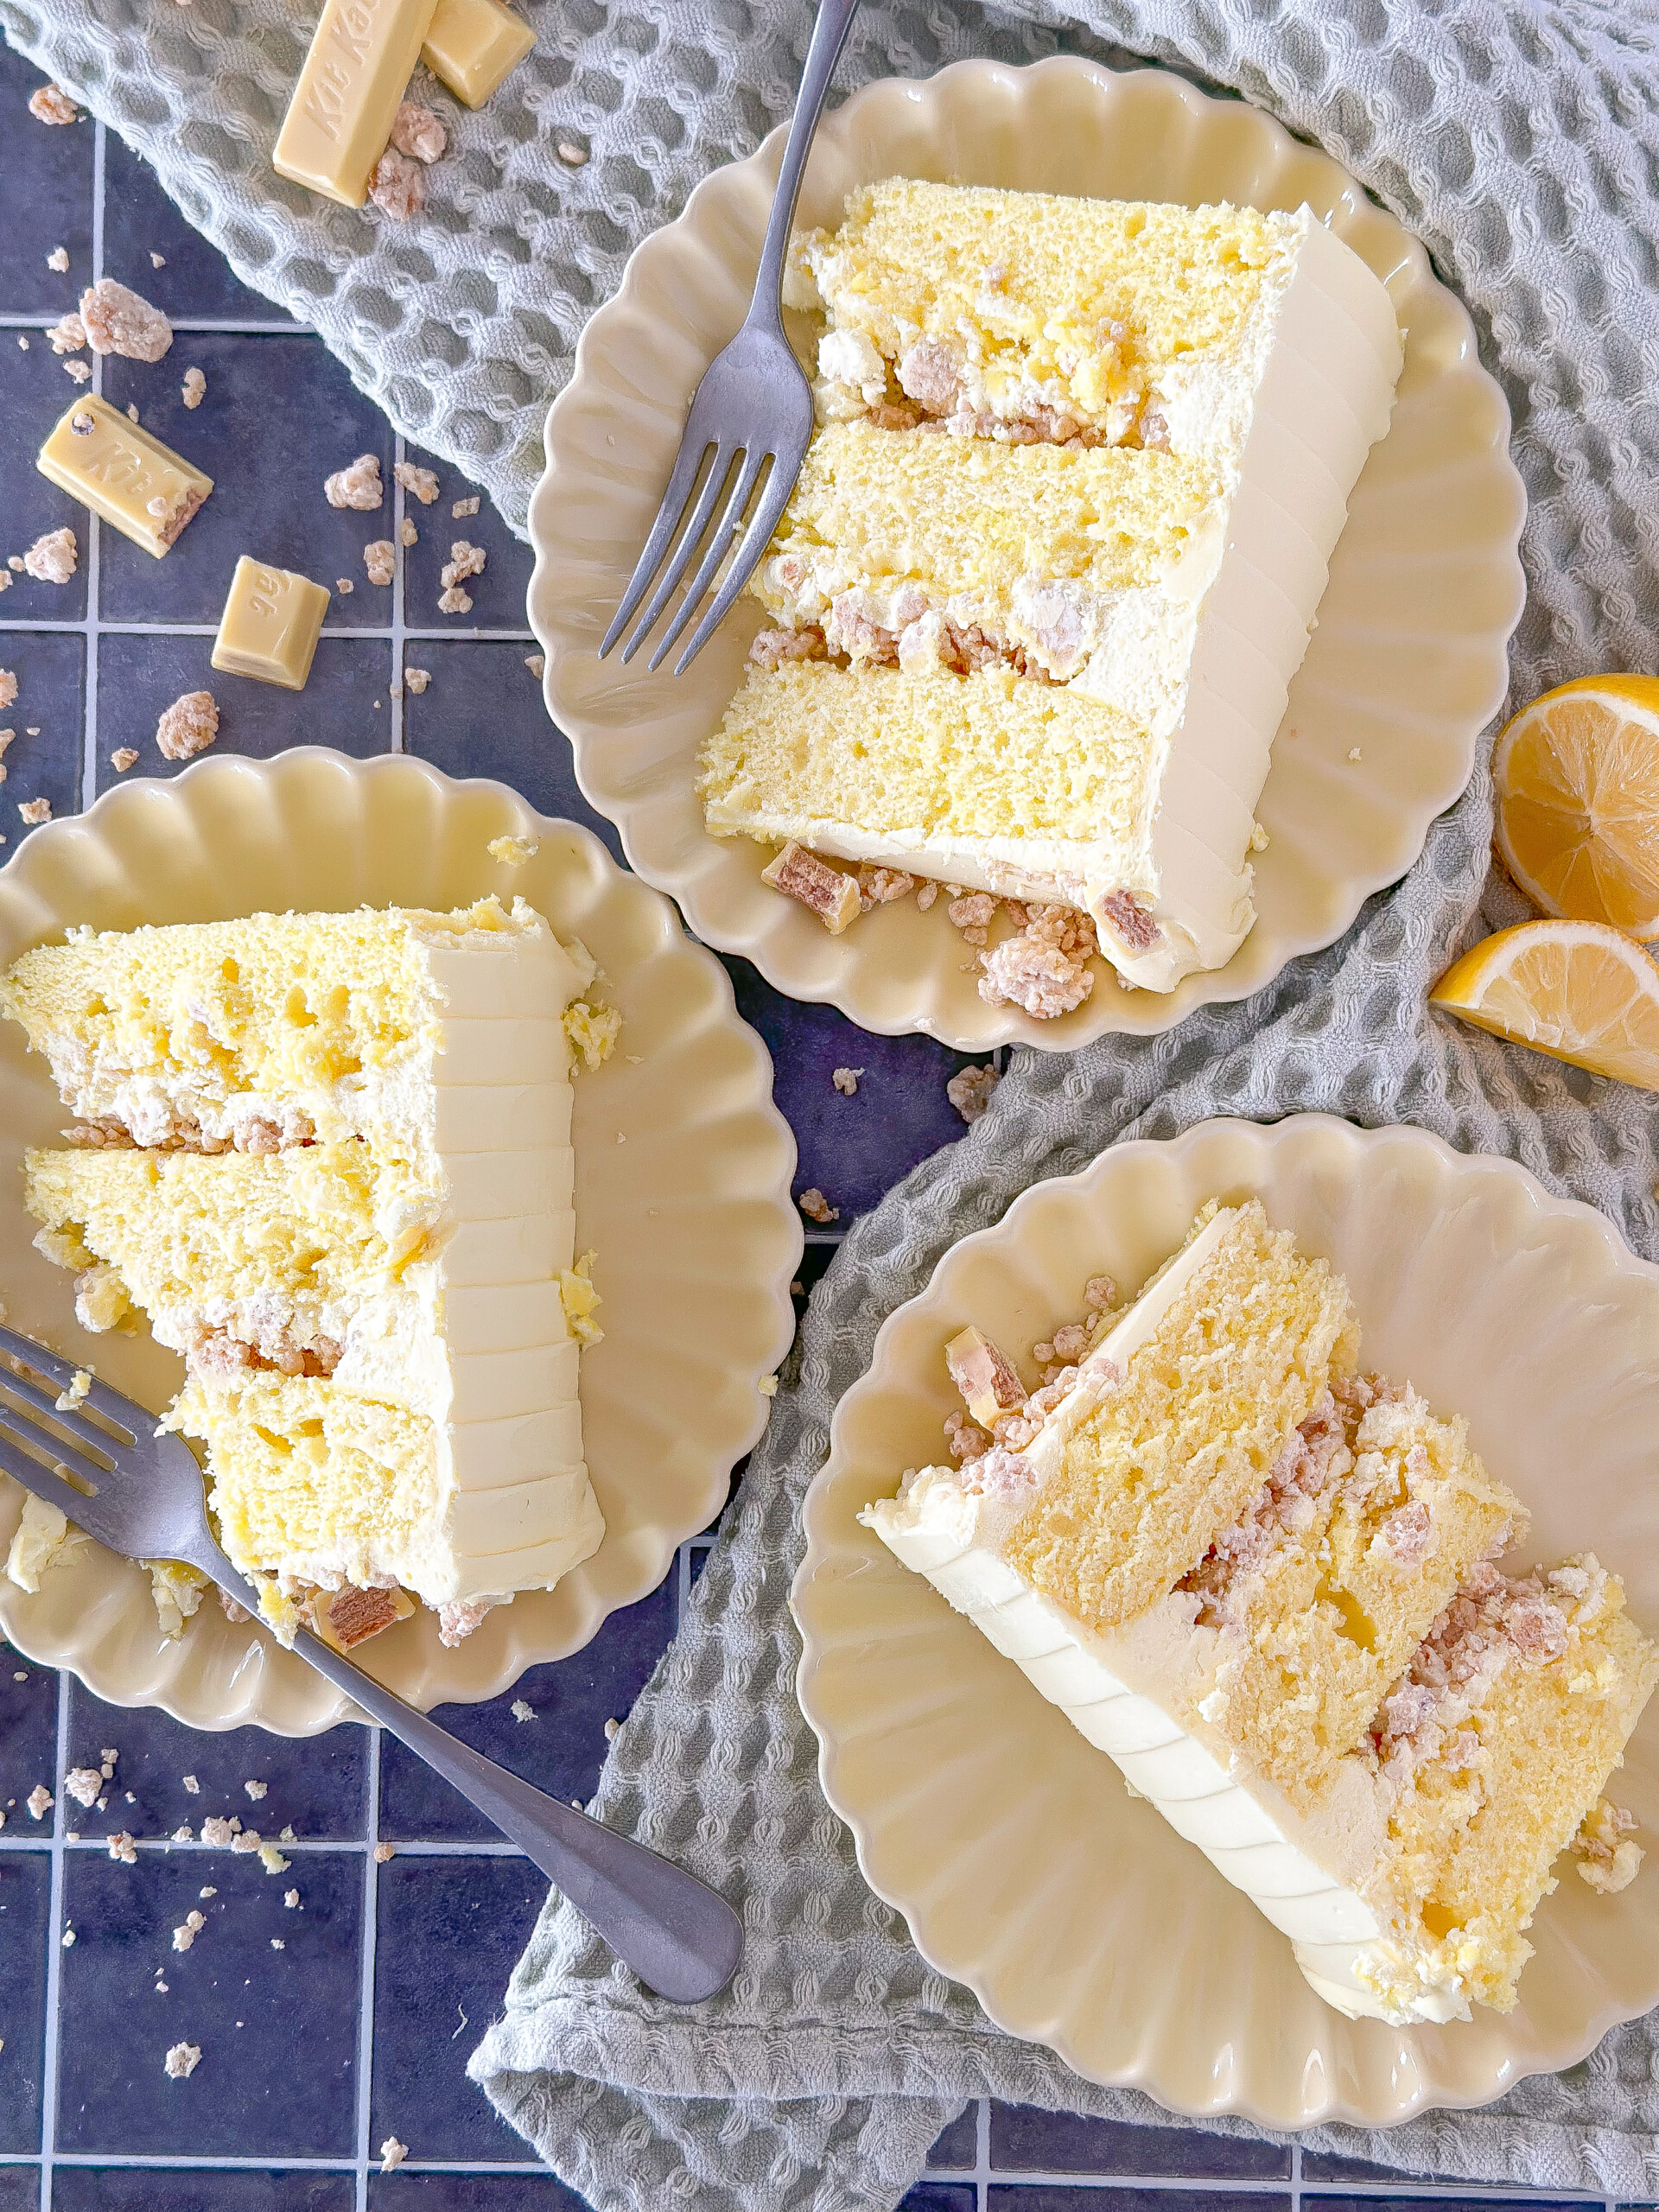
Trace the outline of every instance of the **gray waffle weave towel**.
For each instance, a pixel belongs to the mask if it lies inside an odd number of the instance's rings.
[[[743,1904],[749,1944],[731,1992],[690,2014],[645,1998],[555,1897],[471,2070],[505,2114],[601,2209],[673,2202],[703,2212],[871,2212],[902,2196],[939,2126],[976,2092],[1148,2122],[1162,2116],[1142,2097],[1096,2088],[988,2025],[967,1994],[928,1970],[860,1880],[848,1839],[817,1790],[814,1745],[792,1698],[797,1643],[786,1610],[803,1491],[824,1457],[832,1406],[863,1368],[884,1314],[921,1288],[941,1251],[1042,1176],[1071,1172],[1120,1135],[1172,1134],[1207,1115],[1326,1109],[1368,1123],[1413,1121],[1465,1147],[1510,1153],[1553,1186],[1603,1207],[1639,1252],[1659,1257],[1653,1103],[1426,1017],[1425,988],[1456,950],[1521,911],[1487,876],[1491,794],[1484,775],[1434,830],[1419,866],[1329,953],[1299,963],[1255,1002],[1194,1017],[1170,1038],[1102,1044],[1069,1059],[1023,1054],[986,1119],[857,1226],[812,1301],[800,1355],[678,1638],[617,1739],[597,1800],[601,1816],[661,1846]],[[1659,31],[1649,14],[1593,0],[1018,0],[998,14],[927,0],[869,0],[841,76],[923,73],[969,52],[1020,60],[1060,47],[1110,56],[1109,41],[1242,92],[1341,159],[1424,239],[1477,315],[1487,361],[1507,386],[1532,508],[1525,548],[1531,596],[1514,656],[1517,698],[1577,672],[1659,664],[1652,495],[1659,458]],[[434,174],[430,222],[403,230],[288,193],[266,158],[307,28],[281,0],[0,0],[0,27],[133,142],[245,277],[308,318],[404,429],[467,468],[518,523],[537,473],[540,420],[587,313],[613,289],[626,252],[716,161],[747,151],[785,109],[808,23],[801,0],[539,0],[537,55],[479,118],[457,114],[459,153]],[[1380,2138],[1331,2130],[1319,2143],[1425,2171],[1651,2197],[1659,2183],[1659,2037],[1645,2022],[1617,2031],[1572,2075],[1526,2083],[1484,2114],[1431,2117]],[[550,142],[569,133],[593,148],[585,168],[563,168]]]

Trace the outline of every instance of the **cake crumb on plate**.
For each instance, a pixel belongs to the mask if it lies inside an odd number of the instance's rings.
[[[531,860],[539,849],[539,840],[504,834],[489,841],[486,849],[491,857],[505,865],[520,866]]]

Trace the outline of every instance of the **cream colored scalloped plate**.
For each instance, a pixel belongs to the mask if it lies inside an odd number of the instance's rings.
[[[1033,1186],[994,1228],[969,1236],[944,1256],[925,1294],[892,1313],[877,1338],[872,1366],[836,1408],[830,1458],[805,1503],[807,1548],[791,1599],[805,1645],[798,1683],[830,1802],[852,1827],[870,1886],[903,1912],[926,1959],[973,1991],[1002,2028],[1049,2046],[1084,2077],[1139,2088],[1186,2114],[1231,2113],[1287,2130],[1332,2120],[1387,2126],[1428,2107],[1470,2107],[1586,2056],[1608,2028],[1659,2004],[1659,1712],[1638,1726],[1614,1794],[1639,1815],[1650,1859],[1628,1891],[1602,1899],[1567,1869],[1540,1910],[1515,2012],[1407,2031],[1343,2019],[1302,1981],[1287,1941],[1144,1802],[1131,1800],[1118,1771],[920,1578],[905,1572],[855,1515],[940,1452],[940,1422],[954,1401],[942,1352],[948,1336],[971,1320],[1019,1352],[1081,1310],[1084,1281],[1100,1268],[1133,1287],[1175,1248],[1207,1198],[1259,1196],[1272,1220],[1345,1273],[1363,1324],[1362,1359],[1417,1385],[1440,1411],[1466,1414],[1476,1448],[1533,1511],[1527,1564],[1591,1548],[1624,1579],[1635,1618],[1659,1630],[1659,1269],[1636,1260],[1592,1209],[1556,1198],[1509,1161],[1462,1155],[1414,1128],[1366,1132],[1325,1116],[1295,1116],[1272,1126],[1211,1120],[1173,1141],[1121,1144],[1081,1174]]]
[[[834,225],[853,186],[893,173],[1090,195],[1313,207],[1387,283],[1408,340],[1395,413],[1357,486],[1305,664],[1294,682],[1258,813],[1271,842],[1256,861],[1257,925],[1231,963],[1166,995],[1125,991],[1102,963],[1092,996],[1074,1014],[1048,1023],[982,1003],[942,906],[924,916],[908,901],[875,911],[840,938],[759,880],[767,849],[707,836],[693,788],[698,750],[736,688],[760,609],[746,598],[683,677],[595,656],[665,485],[691,391],[747,307],[782,137],[700,184],[680,218],[643,242],[629,263],[620,293],[586,327],[573,379],[547,420],[547,464],[528,518],[536,555],[529,617],[546,650],[549,711],[571,740],[582,790],[620,830],[632,865],[677,899],[698,938],[747,957],[791,996],[831,1002],[871,1031],[925,1031],[969,1052],[1016,1041],[1068,1050],[1106,1032],[1160,1033],[1202,1004],[1239,1000],[1266,986],[1289,959],[1335,941],[1370,893],[1401,877],[1420,854],[1430,823],[1465,786],[1480,733],[1505,697],[1508,640],[1525,597],[1518,553],[1525,493],[1508,456],[1509,410],[1497,385],[1479,367],[1472,326],[1416,242],[1338,166],[1246,105],[1214,100],[1159,69],[1122,74],[1062,56],[1023,70],[969,61],[924,81],[884,80],[855,94],[818,131],[801,200],[801,223]]]
[[[803,1243],[790,1192],[796,1147],[772,1101],[766,1051],[736,1014],[728,979],[715,957],[687,941],[669,901],[620,870],[585,829],[537,816],[503,785],[454,781],[407,757],[358,761],[320,748],[296,748],[264,763],[225,758],[196,764],[174,780],[124,784],[80,817],[35,830],[0,875],[0,967],[73,922],[115,928],[276,911],[404,903],[447,909],[491,892],[526,897],[562,934],[580,936],[601,965],[604,995],[625,1017],[616,1052],[600,1071],[576,1076],[577,1224],[580,1244],[595,1246],[605,1341],[583,1356],[581,1391],[586,1453],[607,1529],[601,1549],[550,1592],[521,1594],[453,1651],[439,1644],[435,1615],[423,1611],[364,1649],[370,1671],[418,1707],[493,1697],[531,1665],[576,1651],[609,1614],[659,1584],[680,1541],[705,1525],[725,1501],[730,1469],[763,1430],[768,1402],[756,1387],[787,1351],[794,1326],[788,1287]],[[157,1704],[198,1728],[257,1723],[284,1735],[313,1733],[349,1713],[335,1691],[254,1625],[232,1626],[210,1597],[177,1643],[160,1636],[145,1573],[91,1548],[48,1574],[32,1598],[0,1578],[0,1628],[32,1659],[73,1669],[99,1696],[120,1704]],[[67,1277],[33,1252],[18,1165],[24,1147],[56,1141],[65,1113],[17,1024],[0,1020],[0,1294],[11,1321],[156,1409],[179,1387],[181,1363],[148,1338],[84,1335],[73,1319]],[[540,840],[535,857],[516,868],[492,860],[486,845],[504,833]],[[0,1565],[22,1506],[20,1489],[0,1476]]]

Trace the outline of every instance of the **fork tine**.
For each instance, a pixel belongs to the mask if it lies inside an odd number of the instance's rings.
[[[59,1408],[49,1382],[45,1389],[0,1362],[0,1393],[7,1393],[24,1402],[45,1427],[66,1433],[76,1441],[111,1459],[121,1446],[117,1440],[77,1410]],[[27,1421],[28,1414],[18,1413],[16,1418]],[[9,1410],[0,1401],[0,1414]]]
[[[13,1442],[3,1424],[0,1422],[0,1470],[13,1477],[25,1490],[54,1506],[78,1527],[100,1541],[107,1541],[100,1531],[87,1526],[87,1509],[96,1503],[75,1490],[71,1484],[45,1469]],[[119,1550],[119,1545],[111,1544],[108,1548]]]
[[[625,664],[631,659],[655,623],[696,552],[734,457],[741,451],[722,437],[715,444],[713,460],[685,527],[647,605],[623,648],[622,658]]]
[[[35,1340],[0,1325],[0,1381],[24,1393],[28,1387],[4,1364],[7,1358],[16,1361],[55,1384],[60,1394],[78,1370],[75,1363],[53,1353]],[[95,1378],[81,1404],[97,1412],[122,1433],[115,1440],[96,1431],[95,1424],[90,1426],[89,1437],[107,1450],[112,1443],[125,1444],[136,1441],[155,1426],[155,1416],[144,1413],[130,1401]],[[64,1419],[53,1408],[53,1419]]]
[[[732,555],[734,534],[768,455],[765,453],[745,455],[730,497],[714,532],[706,555],[690,586],[687,589],[673,620],[648,664],[653,672],[665,658],[702,600],[722,561]]]
[[[0,1401],[0,1436],[26,1454],[29,1445],[45,1452],[64,1469],[96,1490],[111,1481],[111,1473],[64,1443],[60,1439],[32,1422],[12,1406]],[[83,1504],[88,1501],[71,1484],[65,1484]]]
[[[599,658],[607,655],[644,596],[683,515],[699,467],[710,445],[718,442],[711,437],[694,443],[689,424],[651,530],[624,594],[599,649]]]
[[[773,473],[717,595],[677,661],[674,674],[683,673],[741,593],[766,550],[793,488],[795,479],[774,459]]]

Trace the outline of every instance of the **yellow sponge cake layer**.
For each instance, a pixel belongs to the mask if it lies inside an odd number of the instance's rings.
[[[827,426],[814,438],[770,556],[752,587],[775,618],[791,626],[821,621],[838,594],[859,585],[896,632],[915,618],[913,594],[962,622],[979,622],[1007,635],[1016,587],[1061,583],[1095,595],[1159,585],[1189,556],[1215,511],[1221,487],[1204,462],[1141,449],[1011,444],[942,435],[893,435],[860,422]]]
[[[1242,1512],[1265,1480],[1286,1440],[1352,1365],[1357,1333],[1344,1282],[1320,1261],[1300,1256],[1288,1232],[1270,1230],[1259,1203],[1205,1211],[1186,1244],[1083,1365],[1083,1381],[1028,1449],[1042,1490],[1007,1536],[1003,1555],[1016,1572],[1094,1630],[1130,1622],[1161,1599]]]
[[[710,830],[781,841],[791,837],[853,860],[880,853],[907,854],[920,872],[956,881],[1017,893],[1022,859],[1081,874],[1071,846],[1081,837],[1112,854],[1133,852],[1151,798],[1144,733],[1115,709],[1061,687],[1039,684],[994,667],[963,677],[881,668],[852,671],[817,660],[753,671],[704,752],[701,787]]]
[[[820,358],[834,395],[865,400],[876,361],[893,372],[876,397],[927,397],[1008,416],[1027,413],[1033,398],[1121,438],[1161,366],[1229,355],[1243,344],[1269,270],[1281,277],[1306,219],[1241,208],[1095,200],[890,178],[853,193],[842,228],[799,241],[791,257],[789,305],[826,311],[833,331],[864,345],[864,359],[849,342]],[[938,381],[947,359],[957,374],[954,393]]]

